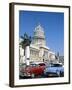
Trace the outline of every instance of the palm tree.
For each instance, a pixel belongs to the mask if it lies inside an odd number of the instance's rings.
[[[28,49],[31,43],[32,39],[31,40],[31,36],[28,36],[25,32],[23,36],[21,36],[22,40],[23,41],[19,44],[23,46],[22,47],[24,50],[24,55],[26,58],[26,62],[28,60],[29,62],[28,58],[29,60],[29,54],[30,50]],[[28,50],[26,53],[25,50]],[[26,48],[27,46],[28,48]],[[28,64],[27,62],[26,64]],[[28,53],[28,51],[29,51],[29,52]]]
[[[24,48],[29,45],[30,45],[31,41],[31,36],[29,36],[25,33],[24,32],[24,36],[21,36],[22,40],[22,42],[20,43],[22,46],[22,48]]]
[[[26,32],[25,32],[23,36],[21,36],[22,40],[23,41],[19,44],[23,46],[21,47],[24,49],[24,53],[25,55],[25,50],[26,46],[30,46],[32,40],[31,36],[28,36]]]

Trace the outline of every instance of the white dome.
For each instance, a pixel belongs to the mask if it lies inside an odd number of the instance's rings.
[[[38,38],[42,38],[45,39],[44,31],[41,25],[39,24],[35,29],[34,33],[34,37]]]

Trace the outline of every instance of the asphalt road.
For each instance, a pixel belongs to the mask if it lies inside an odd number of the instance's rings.
[[[56,74],[51,75],[51,74],[47,76],[44,75],[40,76],[33,77],[36,78],[54,78],[58,77],[59,78]],[[25,77],[19,76],[19,79],[34,79],[32,77],[28,77],[24,76]],[[59,77],[64,77],[64,74],[63,74]]]

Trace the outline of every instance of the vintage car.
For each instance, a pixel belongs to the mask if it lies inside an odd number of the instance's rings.
[[[44,71],[44,75],[47,76],[60,76],[58,77],[63,76],[64,76],[64,66],[63,68],[62,64],[58,63],[54,64],[52,64],[46,67]]]
[[[30,65],[20,69],[20,75],[26,77],[32,77],[32,78],[40,76],[44,74],[45,64],[41,63],[37,64],[30,64]]]

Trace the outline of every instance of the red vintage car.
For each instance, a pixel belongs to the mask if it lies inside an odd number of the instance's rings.
[[[20,75],[25,76],[29,77],[27,76],[29,76],[33,78],[36,77],[40,76],[44,74],[44,70],[46,66],[45,65],[44,63],[40,63],[38,64],[32,64],[28,66],[26,66],[26,67],[21,69],[20,71],[22,74]]]

